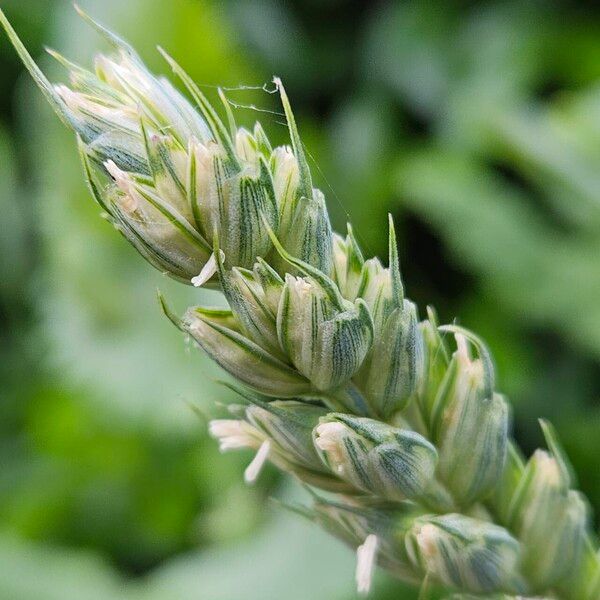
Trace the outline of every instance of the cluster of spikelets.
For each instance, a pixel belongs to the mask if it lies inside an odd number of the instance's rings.
[[[299,479],[313,491],[313,506],[295,508],[358,550],[357,581],[360,591],[368,591],[375,563],[404,580],[445,590],[456,598],[502,598],[530,596],[582,600],[600,599],[600,561],[589,527],[585,500],[572,488],[572,472],[549,424],[542,423],[549,451],[539,450],[526,462],[509,438],[509,410],[505,399],[495,391],[493,366],[486,347],[475,335],[454,325],[439,327],[432,309],[420,322],[415,305],[404,297],[393,226],[390,221],[388,267],[375,258],[365,260],[350,228],[345,238],[332,232],[322,192],[315,189],[286,94],[279,80],[275,80],[289,124],[291,147],[273,148],[259,123],[252,132],[236,127],[227,99],[221,94],[227,117],[225,125],[199,89],[170,56],[163,54],[192,97],[191,103],[165,79],[152,76],[129,45],[86,17],[111,43],[115,53],[97,57],[93,73],[51,52],[70,72],[70,86],[50,86],[0,11],[0,20],[29,71],[64,122],[76,132],[85,174],[93,195],[107,217],[151,264],[181,282],[220,287],[231,309],[191,308],[180,320],[164,307],[169,317],[239,383],[240,404],[229,406],[227,418],[212,420],[210,430],[223,450],[249,448],[257,453],[244,474],[249,482],[255,479],[266,460]]]

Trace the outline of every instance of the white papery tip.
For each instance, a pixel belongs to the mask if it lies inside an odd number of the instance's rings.
[[[264,440],[254,458],[245,470],[244,475],[245,482],[248,484],[254,483],[258,477],[268,457],[270,450],[270,440]]]
[[[217,264],[215,255],[212,253],[209,259],[202,269],[200,273],[196,276],[191,279],[191,283],[196,287],[200,287],[210,280],[217,271]],[[220,250],[221,260],[224,260],[224,252]]]
[[[339,475],[343,475],[344,467],[344,458],[341,441],[346,433],[346,428],[342,423],[336,422],[327,422],[317,426],[316,430],[315,443],[318,448],[326,454],[329,461],[334,469]]]
[[[538,452],[538,469],[545,483],[549,486],[556,487],[561,484],[562,476],[559,464],[556,459],[544,452]]]
[[[362,545],[357,548],[356,582],[357,586],[357,591],[361,594],[365,595],[369,593],[371,586],[376,563],[376,558],[379,545],[379,539],[375,534],[369,534]]]
[[[138,205],[136,195],[131,176],[126,172],[119,168],[111,159],[103,163],[107,171],[113,178],[118,187],[124,192],[124,196],[121,198],[120,203],[122,209],[129,213],[133,213],[137,209]]]
[[[108,160],[103,164],[108,172],[119,185],[128,183],[129,179],[126,172],[119,168],[113,160]]]
[[[469,348],[467,340],[465,336],[460,333],[455,334],[455,338],[457,346],[457,351],[461,358],[466,361],[469,361],[470,356],[469,353]]]
[[[418,544],[422,554],[426,560],[434,559],[438,552],[438,544],[439,536],[438,529],[433,525],[429,523],[425,523],[420,529],[416,536]]]

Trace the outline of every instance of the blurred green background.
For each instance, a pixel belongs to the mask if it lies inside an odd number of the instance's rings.
[[[217,85],[229,87],[239,121],[250,126],[258,117],[278,144],[287,138],[276,96],[257,90],[275,74],[282,77],[291,96],[318,183],[326,194],[337,230],[350,218],[367,254],[385,254],[385,214],[392,211],[398,225],[403,271],[409,295],[422,306],[434,303],[444,321],[455,319],[484,335],[495,355],[501,388],[514,402],[514,433],[527,452],[542,442],[536,418],[547,417],[556,425],[596,515],[600,507],[600,17],[589,2],[356,2],[340,0],[297,1],[89,0],[81,5],[132,42],[155,71],[168,72],[153,46],[164,45],[212,95]],[[219,455],[200,415],[226,394],[213,381],[216,371],[197,351],[192,351],[159,312],[153,291],[159,286],[178,308],[215,298],[170,282],[149,268],[101,218],[83,186],[74,140],[58,123],[2,36],[0,40],[0,417],[0,600],[286,599],[353,599],[353,554],[315,528],[269,504],[268,496],[295,497],[302,494],[270,469],[253,489],[243,486],[241,474],[249,455]],[[1,5],[31,51],[55,81],[65,76],[43,53],[45,43],[84,63],[105,46],[75,15],[68,1],[4,0]],[[372,599],[417,598],[380,572]]]

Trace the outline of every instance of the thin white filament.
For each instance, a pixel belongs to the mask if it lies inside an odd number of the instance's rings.
[[[248,484],[254,483],[258,477],[268,457],[270,450],[270,440],[265,440],[261,445],[254,458],[245,470],[244,475],[245,482]]]
[[[379,544],[379,540],[377,536],[373,534],[369,534],[362,545],[357,548],[356,582],[357,586],[357,591],[361,594],[365,595],[369,593],[371,586],[376,563],[376,557]]]
[[[217,272],[217,265],[216,258],[214,252],[213,252],[199,274],[191,279],[191,283],[196,287],[200,287],[210,280],[213,275]],[[221,256],[221,260],[224,260],[224,253],[220,250]]]

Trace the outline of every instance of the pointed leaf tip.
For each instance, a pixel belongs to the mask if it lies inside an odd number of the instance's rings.
[[[171,310],[166,301],[161,291],[157,288],[156,292],[158,301],[161,309],[165,316],[180,330],[185,332],[182,326],[181,319]]]
[[[575,471],[563,447],[559,440],[557,431],[551,423],[545,419],[539,419],[539,423],[541,428],[548,448],[558,463],[564,478],[568,485],[572,486],[576,484],[576,480]]]
[[[293,150],[299,165],[300,177],[300,191],[303,196],[307,198],[311,198],[313,193],[312,190],[312,179],[302,143],[299,134],[289,99],[282,82],[279,77],[274,77],[273,81],[279,92],[287,121]]]
[[[402,303],[404,298],[404,291],[401,277],[397,244],[394,222],[392,215],[388,212],[389,233],[388,246],[389,258],[388,258],[394,296],[394,297],[398,302]]]
[[[131,45],[93,18],[76,3],[72,6],[79,16],[94,29],[112,46],[116,49],[124,51],[131,57],[137,58],[137,54]]]
[[[56,50],[48,46],[44,46],[45,52],[60,64],[66,69],[70,71],[81,73],[86,71],[84,68],[68,59]]]
[[[226,95],[220,86],[218,89],[218,94],[221,101],[225,110],[229,127],[231,138],[235,139],[237,128],[231,105]]]

